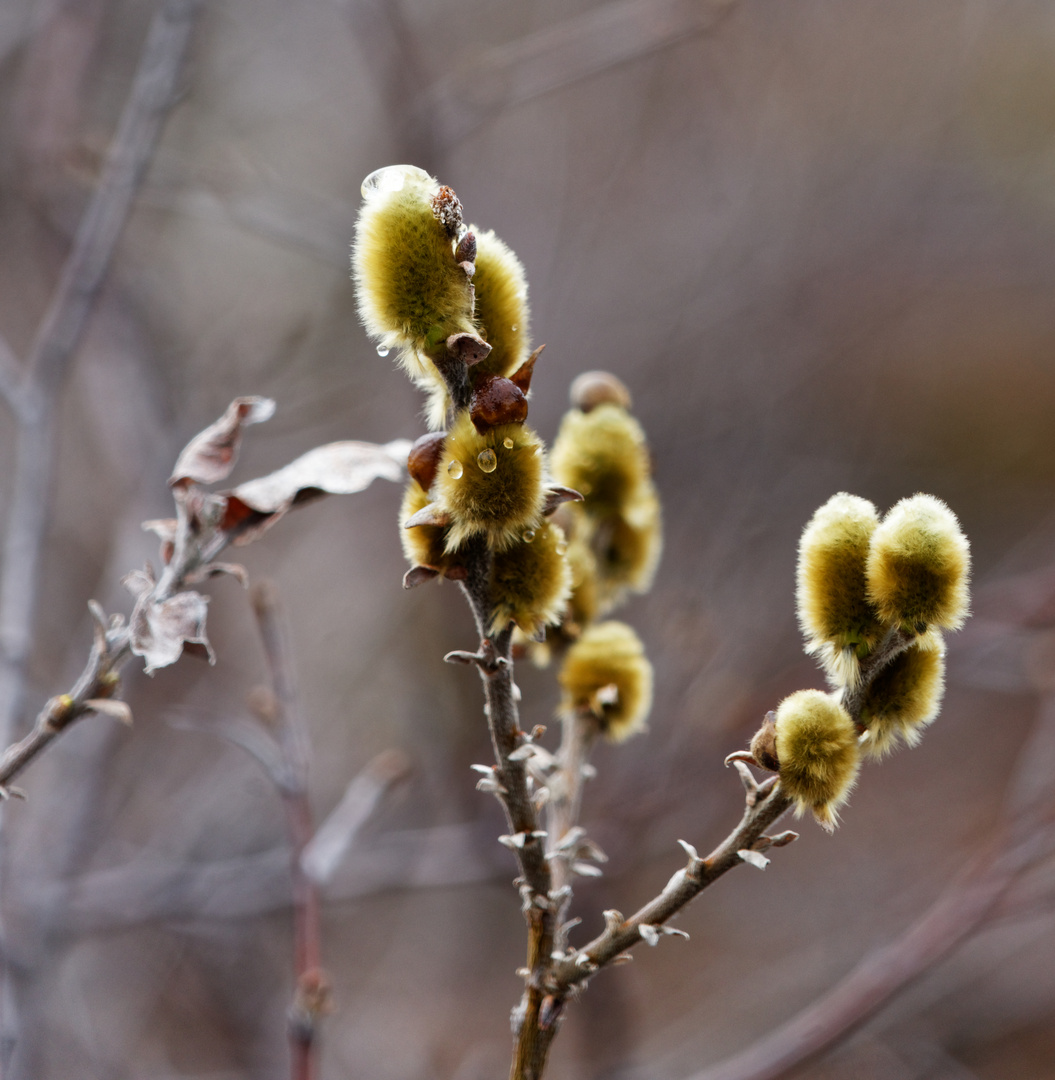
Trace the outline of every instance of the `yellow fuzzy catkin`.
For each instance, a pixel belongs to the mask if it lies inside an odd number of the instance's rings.
[[[592,622],[598,617],[600,604],[597,565],[592,549],[582,539],[576,539],[569,542],[567,556],[571,577],[571,592],[567,605],[564,622],[571,634],[575,637],[584,626]]]
[[[432,490],[440,505],[451,517],[446,546],[448,552],[453,552],[473,536],[485,534],[493,550],[502,551],[539,528],[544,501],[544,447],[537,435],[525,425],[515,424],[498,426],[480,435],[466,409],[457,417],[448,434]]]
[[[412,566],[424,566],[442,571],[449,562],[445,550],[445,528],[433,525],[422,525],[409,529],[402,527],[406,520],[426,506],[430,501],[429,496],[413,478],[405,488],[400,513],[400,538],[404,554]]]
[[[622,512],[627,503],[637,495],[641,486],[650,476],[650,462],[646,440],[641,425],[618,404],[604,403],[585,413],[574,409],[565,414],[551,452],[551,466],[557,482],[580,492],[584,497],[584,508],[591,516],[602,517]]]
[[[478,242],[473,283],[476,298],[475,315],[483,337],[491,346],[491,354],[472,368],[474,379],[485,373],[508,377],[519,368],[528,357],[530,337],[528,290],[524,268],[515,254],[493,231],[477,231],[476,226],[469,226]]]
[[[943,501],[930,495],[918,494],[900,501],[889,511],[873,534],[867,566],[868,594],[882,619],[903,629],[923,633],[930,627],[952,630],[959,629],[968,615],[970,554],[969,545],[954,514]]]
[[[859,662],[882,638],[886,631],[867,595],[866,569],[871,538],[879,522],[878,513],[873,503],[841,491],[817,510],[803,532],[799,546],[796,595],[799,623],[807,641],[806,652],[819,657],[834,686],[856,685],[859,675]]]
[[[598,565],[597,585],[600,611],[603,615],[624,601],[628,592],[645,593],[651,588],[662,549],[662,517],[658,497],[650,479],[645,479],[621,512],[594,523],[592,544]]]
[[[414,380],[435,396],[441,395],[442,380],[425,353],[458,332],[474,332],[471,282],[454,257],[454,242],[434,212],[432,199],[441,191],[437,181],[415,166],[391,166],[368,177],[363,186],[363,199],[352,250],[352,266],[360,317],[368,333],[382,349],[398,348],[400,361]]]
[[[776,747],[781,787],[796,805],[797,815],[810,808],[818,823],[831,832],[838,821],[837,809],[846,801],[855,782],[860,760],[856,730],[850,716],[833,697],[818,690],[803,690],[792,694],[781,702],[776,711]]]
[[[561,711],[566,715],[589,714],[596,719],[599,729],[610,741],[619,742],[643,730],[652,703],[653,671],[638,635],[627,625],[616,620],[590,625],[568,651],[558,676],[562,691]]]
[[[563,531],[557,525],[543,521],[531,541],[521,540],[495,556],[491,581],[492,633],[496,633],[512,622],[528,637],[536,636],[548,625],[555,625],[561,620],[571,589],[571,571],[566,557],[567,545]]]
[[[867,737],[861,747],[871,757],[879,758],[895,748],[900,740],[912,747],[918,743],[924,730],[939,714],[944,690],[944,645],[939,634],[933,632],[896,657],[876,676],[865,693],[861,704],[860,718],[867,730]]]

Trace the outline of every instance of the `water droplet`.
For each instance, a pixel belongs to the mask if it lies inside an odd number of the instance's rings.
[[[383,344],[379,344],[376,349],[378,356],[382,357],[386,357],[390,352],[390,348]]]
[[[478,453],[477,462],[479,467],[483,472],[488,473],[494,472],[497,466],[497,456],[493,449],[487,448]]]
[[[534,529],[525,530],[522,536],[523,541],[527,543],[531,543],[535,539],[536,533]]]
[[[566,554],[568,546],[566,542],[560,541],[555,545],[555,549],[557,554],[562,556]]]
[[[361,191],[364,198],[377,194],[398,192],[403,189],[407,179],[414,179],[427,184],[431,182],[431,178],[427,172],[415,166],[407,165],[393,165],[376,170],[367,176],[362,183]]]
[[[515,333],[516,332],[518,331],[518,326],[514,323],[511,327],[511,331]]]
[[[463,467],[460,461],[456,459],[452,459],[449,464],[447,470],[452,479],[460,479],[463,474]]]
[[[503,446],[507,449],[513,449],[514,445],[514,441],[512,437],[507,436],[503,441]]]

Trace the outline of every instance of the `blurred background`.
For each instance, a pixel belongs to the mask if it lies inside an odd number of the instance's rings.
[[[678,837],[709,851],[741,816],[742,787],[723,763],[786,692],[823,683],[797,636],[793,604],[796,540],[815,508],[840,489],[889,505],[921,489],[944,498],[958,514],[975,552],[976,618],[951,640],[944,712],[917,749],[868,767],[834,837],[811,824],[766,870],[731,873],[680,916],[691,942],[669,939],[597,979],[569,1012],[551,1059],[551,1080],[685,1080],[773,1031],[925,912],[969,859],[992,842],[1023,783],[1051,784],[1055,628],[1055,7],[1043,0],[520,0],[510,3],[385,0],[207,0],[197,18],[174,106],[61,392],[39,597],[21,728],[81,670],[90,640],[86,600],[128,613],[121,576],[158,555],[140,522],[173,514],[166,481],[180,447],[242,393],[276,398],[275,419],[248,432],[235,482],[263,474],[327,440],[413,438],[423,430],[417,391],[366,339],[357,321],[347,256],[364,176],[383,164],[413,162],[456,189],[469,222],[494,229],[518,252],[530,278],[533,341],[547,344],[532,386],[531,423],[552,439],[577,372],[604,366],[626,380],[651,441],[667,541],[654,591],[624,609],[655,662],[658,689],[648,735],[598,752],[583,821],[611,857],[604,877],[577,890],[580,944],[601,930],[603,908],[635,911],[683,863]],[[4,1007],[12,1078],[236,1079],[288,1077],[285,1019],[294,979],[282,801],[255,759],[220,736],[268,673],[247,597],[232,578],[208,585],[215,668],[189,657],[151,677],[125,669],[133,729],[92,716],[61,739],[19,779],[28,799],[5,809],[4,918],[10,976]],[[322,950],[336,989],[322,1044],[322,1078],[482,1080],[505,1075],[525,935],[499,808],[468,769],[489,756],[478,678],[441,657],[476,644],[466,605],[450,584],[402,591],[396,485],[380,480],[368,491],[300,509],[237,557],[254,580],[273,579],[285,610],[312,747],[310,802],[322,821],[381,752],[396,750],[410,772],[384,790],[326,890]],[[145,0],[5,0],[0,8],[0,332],[18,357],[28,355],[118,121],[156,4]],[[1042,1078],[1055,1076],[1055,898],[1050,863],[1032,874],[1020,898],[800,1076],[832,1078]],[[519,670],[524,726],[550,723],[557,696],[551,671]],[[18,430],[8,408],[0,428],[0,509],[9,523]]]

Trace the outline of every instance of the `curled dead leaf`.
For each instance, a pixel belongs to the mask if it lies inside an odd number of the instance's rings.
[[[243,430],[247,425],[268,421],[275,411],[275,402],[268,398],[251,396],[235,398],[220,418],[193,438],[181,452],[169,482],[171,486],[190,482],[202,484],[218,483],[229,475],[236,461]]]
[[[245,544],[257,538],[293,507],[327,494],[351,494],[365,489],[377,478],[398,482],[405,476],[407,457],[412,444],[410,440],[398,439],[383,445],[349,440],[327,444],[313,449],[277,471],[239,486],[226,494],[227,506],[221,526],[236,544]]]

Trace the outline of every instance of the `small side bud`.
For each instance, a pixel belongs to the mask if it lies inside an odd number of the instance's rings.
[[[904,629],[924,633],[928,627],[955,630],[962,626],[968,614],[970,555],[969,545],[954,514],[944,502],[930,495],[918,494],[902,500],[890,510],[874,533],[867,565],[869,597],[883,619]]]
[[[619,742],[645,730],[645,722],[651,707],[653,687],[653,670],[638,636],[629,626],[616,620],[589,626],[568,651],[558,677],[563,692],[560,710],[567,715],[592,715],[601,731],[610,741]]]
[[[432,210],[436,219],[444,229],[448,237],[453,240],[457,235],[463,223],[463,215],[462,204],[453,189],[443,184],[431,199]]]
[[[581,374],[572,382],[569,392],[570,401],[573,407],[585,413],[602,404],[613,404],[627,410],[632,406],[631,394],[625,383],[611,373],[603,371],[589,371]]]
[[[782,788],[795,803],[798,815],[810,808],[818,823],[831,832],[838,820],[837,809],[846,801],[855,782],[859,766],[859,754],[856,730],[850,716],[834,697],[817,690],[801,690],[784,699],[776,711],[776,756],[780,764],[779,776]]]
[[[468,262],[475,263],[477,252],[477,241],[474,233],[471,230],[466,232],[459,242],[455,250],[455,258],[458,263]]]
[[[760,728],[753,737],[750,744],[750,751],[756,763],[761,767],[770,771],[779,772],[780,766],[776,751],[776,712],[768,711]]]
[[[491,346],[477,334],[472,332],[455,333],[446,339],[447,351],[468,366],[473,366],[486,359],[492,350]]]

